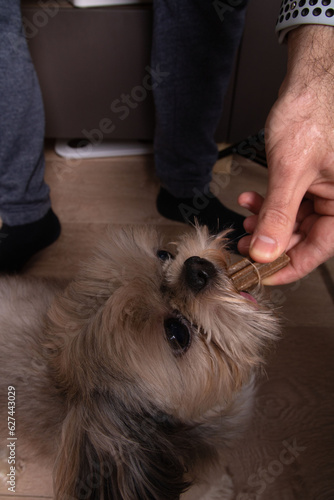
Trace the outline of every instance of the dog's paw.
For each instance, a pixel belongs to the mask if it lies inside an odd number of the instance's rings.
[[[205,481],[196,484],[182,496],[182,500],[235,500],[235,490],[232,477],[231,476],[226,468],[223,468],[219,471],[211,472]]]
[[[215,483],[211,484],[209,488],[205,494],[200,500],[233,500],[234,496],[234,486],[232,478],[226,469],[224,471],[220,478],[217,478],[217,481]]]

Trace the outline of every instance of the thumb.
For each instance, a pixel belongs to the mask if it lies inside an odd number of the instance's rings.
[[[252,259],[258,262],[271,262],[280,256],[287,248],[292,235],[299,207],[307,188],[301,183],[301,179],[297,179],[289,172],[285,172],[286,175],[275,173],[269,171],[268,187],[268,191],[258,216],[258,221],[253,234],[250,244],[249,253]]]

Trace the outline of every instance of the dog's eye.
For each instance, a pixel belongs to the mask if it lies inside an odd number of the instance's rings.
[[[185,352],[189,348],[191,341],[191,335],[188,326],[177,318],[169,318],[165,320],[164,325],[166,337],[175,354],[181,354]]]
[[[165,250],[158,250],[157,252],[157,256],[160,260],[165,261],[169,260],[170,259],[174,259],[174,256],[169,252]]]

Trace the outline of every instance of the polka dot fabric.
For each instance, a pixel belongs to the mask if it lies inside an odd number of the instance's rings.
[[[281,7],[276,26],[276,31],[279,32],[285,29],[295,27],[304,24],[318,24],[334,26],[334,0],[282,0]]]

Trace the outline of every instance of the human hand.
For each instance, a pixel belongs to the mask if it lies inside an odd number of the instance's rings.
[[[246,219],[244,224],[246,231],[253,234],[241,240],[238,247],[242,254],[248,252],[254,260],[260,262],[271,262],[287,249],[291,261],[289,265],[265,281],[266,284],[280,284],[292,282],[305,276],[319,265],[334,255],[334,27],[307,25],[296,29],[289,33],[289,51],[287,75],[280,90],[279,96],[268,117],[265,130],[266,150],[268,162],[268,189],[265,199],[254,193],[243,193],[239,198],[239,204],[256,214]]]

